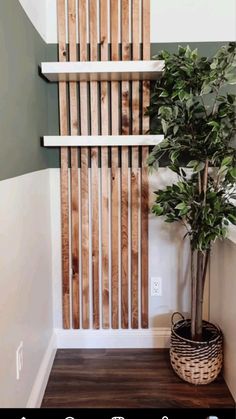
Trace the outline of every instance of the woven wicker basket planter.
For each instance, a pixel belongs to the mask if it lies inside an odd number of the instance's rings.
[[[170,358],[172,367],[179,377],[188,382],[197,385],[201,385],[208,384],[215,380],[221,371],[223,363],[223,338],[221,330],[216,326],[206,321],[203,322],[203,327],[204,333],[210,335],[210,339],[202,342],[198,342],[190,340],[182,336],[184,331],[191,327],[191,320],[185,320],[181,314],[182,319],[174,324],[172,316],[172,327],[170,353]]]

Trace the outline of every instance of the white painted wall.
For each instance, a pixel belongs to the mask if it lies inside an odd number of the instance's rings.
[[[177,225],[169,225],[156,217],[150,214],[149,221],[150,236],[149,245],[149,272],[150,276],[160,276],[163,280],[163,297],[150,297],[150,324],[151,328],[170,327],[170,317],[173,311],[178,310],[185,312],[189,312],[189,284],[187,270],[189,258],[189,252],[188,243],[183,241],[183,236],[186,232]],[[52,238],[53,242],[52,255],[53,292],[54,300],[54,325],[57,329],[62,327],[61,266],[61,232],[60,209],[60,176],[59,169],[50,169],[51,177],[51,194]],[[155,190],[163,185],[175,180],[175,175],[167,169],[162,168],[157,175],[154,175],[150,178],[151,190]],[[153,199],[153,194],[151,193],[149,198]]]
[[[50,194],[49,181],[49,170],[43,170],[0,182],[0,302],[0,408],[26,407],[33,386],[53,332],[52,305],[51,258]],[[24,345],[24,366],[20,381],[16,381],[16,349],[22,340]]]
[[[236,0],[151,0],[151,41],[154,43],[177,42],[189,42],[232,41],[236,39]],[[56,3],[57,0],[19,0],[31,20],[35,26],[47,43],[57,43]]]
[[[47,41],[47,0],[18,0],[24,9],[25,11],[32,23],[45,41]]]
[[[236,39],[236,0],[151,0],[151,40],[153,43],[168,42],[189,42],[232,41]]]
[[[236,279],[235,275],[236,269],[236,244],[226,239],[223,243],[219,241],[214,245],[211,261],[210,303],[210,318],[212,322],[218,323],[223,331],[224,337],[224,377],[236,402],[236,319],[236,306],[235,302],[236,292]]]

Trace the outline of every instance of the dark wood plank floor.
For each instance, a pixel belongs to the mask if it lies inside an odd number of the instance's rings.
[[[139,408],[198,407],[204,408],[213,407],[234,407],[234,401],[224,381],[221,377],[211,384],[206,386],[194,386],[184,382],[175,375],[170,366],[168,350],[154,349],[126,350],[58,350],[43,401],[42,407],[47,408],[54,407],[95,408]]]

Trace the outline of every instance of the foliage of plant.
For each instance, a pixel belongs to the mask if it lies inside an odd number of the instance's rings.
[[[151,116],[152,122],[152,133],[157,134],[164,133],[165,138],[160,144],[155,146],[148,158],[148,164],[150,168],[158,168],[160,159],[166,158],[170,169],[177,173],[178,181],[174,184],[155,192],[156,199],[151,211],[158,216],[164,216],[167,223],[178,221],[184,224],[187,230],[186,236],[190,238],[192,257],[191,277],[192,281],[192,307],[191,311],[192,325],[192,339],[201,339],[202,333],[202,306],[204,286],[210,250],[213,242],[218,238],[222,239],[227,236],[227,226],[231,223],[236,224],[236,209],[231,200],[236,198],[235,184],[236,180],[236,150],[233,144],[236,130],[235,117],[236,94],[229,93],[228,85],[236,83],[236,43],[232,43],[219,49],[213,58],[200,57],[197,50],[192,50],[188,47],[179,47],[178,53],[174,54],[164,51],[154,58],[165,61],[164,76],[156,82],[148,112]]]

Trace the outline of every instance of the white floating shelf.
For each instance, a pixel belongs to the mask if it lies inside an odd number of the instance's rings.
[[[47,147],[95,147],[106,146],[110,147],[119,146],[153,146],[160,143],[165,137],[161,135],[126,135],[114,136],[116,135],[108,136],[104,136],[100,135],[98,136],[44,136],[44,146]]]
[[[160,60],[151,60],[149,61],[117,61],[95,62],[50,62],[41,64],[41,70],[43,75],[51,82],[64,81],[115,81],[155,80],[161,76],[164,68],[164,61]]]

